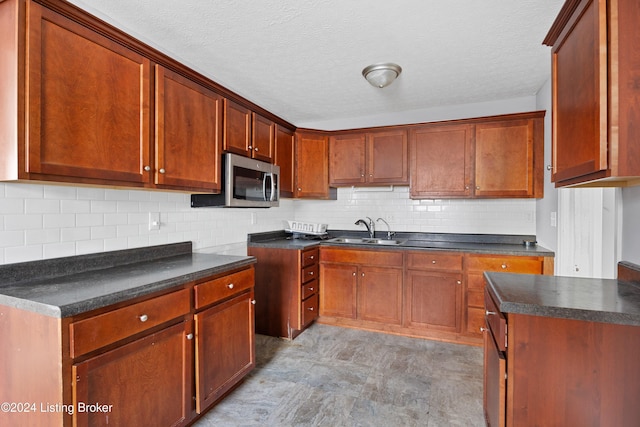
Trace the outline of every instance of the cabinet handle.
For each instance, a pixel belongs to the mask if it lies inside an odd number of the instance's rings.
[[[489,331],[489,329],[484,327],[480,327],[480,332],[482,333],[488,331]]]
[[[145,166],[144,167],[144,171],[148,171],[147,172],[151,170],[151,167],[147,165]]]
[[[159,171],[160,174],[165,174],[165,172],[166,172],[164,168],[160,168]]]
[[[254,298],[252,301],[251,299],[251,304],[254,305],[256,304],[256,300]]]
[[[232,283],[231,283],[226,286],[230,289],[233,289],[234,288],[234,284]]]
[[[506,269],[507,267],[507,265],[506,264],[502,264],[501,267],[502,269]]]
[[[146,322],[148,320],[148,316],[146,314],[142,314],[144,315],[139,316],[139,320],[142,322]]]
[[[188,340],[192,340],[194,336],[192,333],[190,333],[186,335],[186,337]]]
[[[496,312],[494,312],[486,310],[485,313],[485,315],[489,316],[490,315],[496,315]]]

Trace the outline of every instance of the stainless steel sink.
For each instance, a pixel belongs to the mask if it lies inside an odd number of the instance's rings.
[[[380,245],[388,246],[392,246],[399,245],[405,242],[405,240],[388,239],[366,238],[342,237],[332,238],[326,241],[332,243],[355,244]]]

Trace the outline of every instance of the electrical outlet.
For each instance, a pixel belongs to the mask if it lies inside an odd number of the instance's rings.
[[[557,227],[557,212],[551,212],[550,215],[550,226],[553,227]]]
[[[149,230],[159,230],[160,228],[160,213],[149,213]]]

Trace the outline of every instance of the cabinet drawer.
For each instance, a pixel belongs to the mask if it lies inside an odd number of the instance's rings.
[[[301,282],[304,283],[316,279],[318,276],[319,270],[319,266],[318,264],[314,264],[304,268],[301,272]]]
[[[302,266],[305,267],[309,266],[318,262],[319,258],[319,249],[317,248],[312,248],[314,249],[307,250],[302,252]]]
[[[422,253],[407,253],[407,268],[414,269],[445,270],[453,270],[458,271],[462,270],[462,261],[463,257],[462,254],[420,252]]]
[[[176,318],[190,312],[190,298],[188,288],[144,301],[70,324],[70,351],[73,358],[105,346]]]
[[[466,260],[466,266],[468,271],[487,271],[506,272],[521,273],[542,274],[542,267],[543,263],[541,259],[537,257],[520,256],[506,256],[502,257],[496,256],[468,256]]]
[[[341,263],[350,264],[371,265],[378,266],[403,267],[403,251],[397,251],[363,250],[348,249],[322,248],[322,251],[320,252],[321,262]]]
[[[254,269],[250,268],[209,281],[198,284],[194,287],[195,297],[195,308],[199,309],[213,303],[242,292],[254,286]]]
[[[307,299],[302,302],[302,314],[303,326],[306,327],[310,323],[316,318],[318,317],[319,301],[319,297],[317,293],[316,294]]]
[[[318,291],[318,280],[314,280],[304,284],[302,287],[302,300],[305,300],[312,295],[317,293]]]
[[[488,289],[485,289],[485,309],[486,323],[500,351],[505,351],[507,346],[507,341],[506,330],[507,326],[505,317],[499,310],[496,304],[493,300]]]

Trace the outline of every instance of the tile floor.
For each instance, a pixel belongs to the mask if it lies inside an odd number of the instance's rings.
[[[482,348],[368,332],[319,324],[315,324],[293,341],[258,335],[256,341],[257,366],[240,386],[196,423],[196,427],[247,426],[382,426],[387,427],[430,426],[485,426],[482,411]]]

